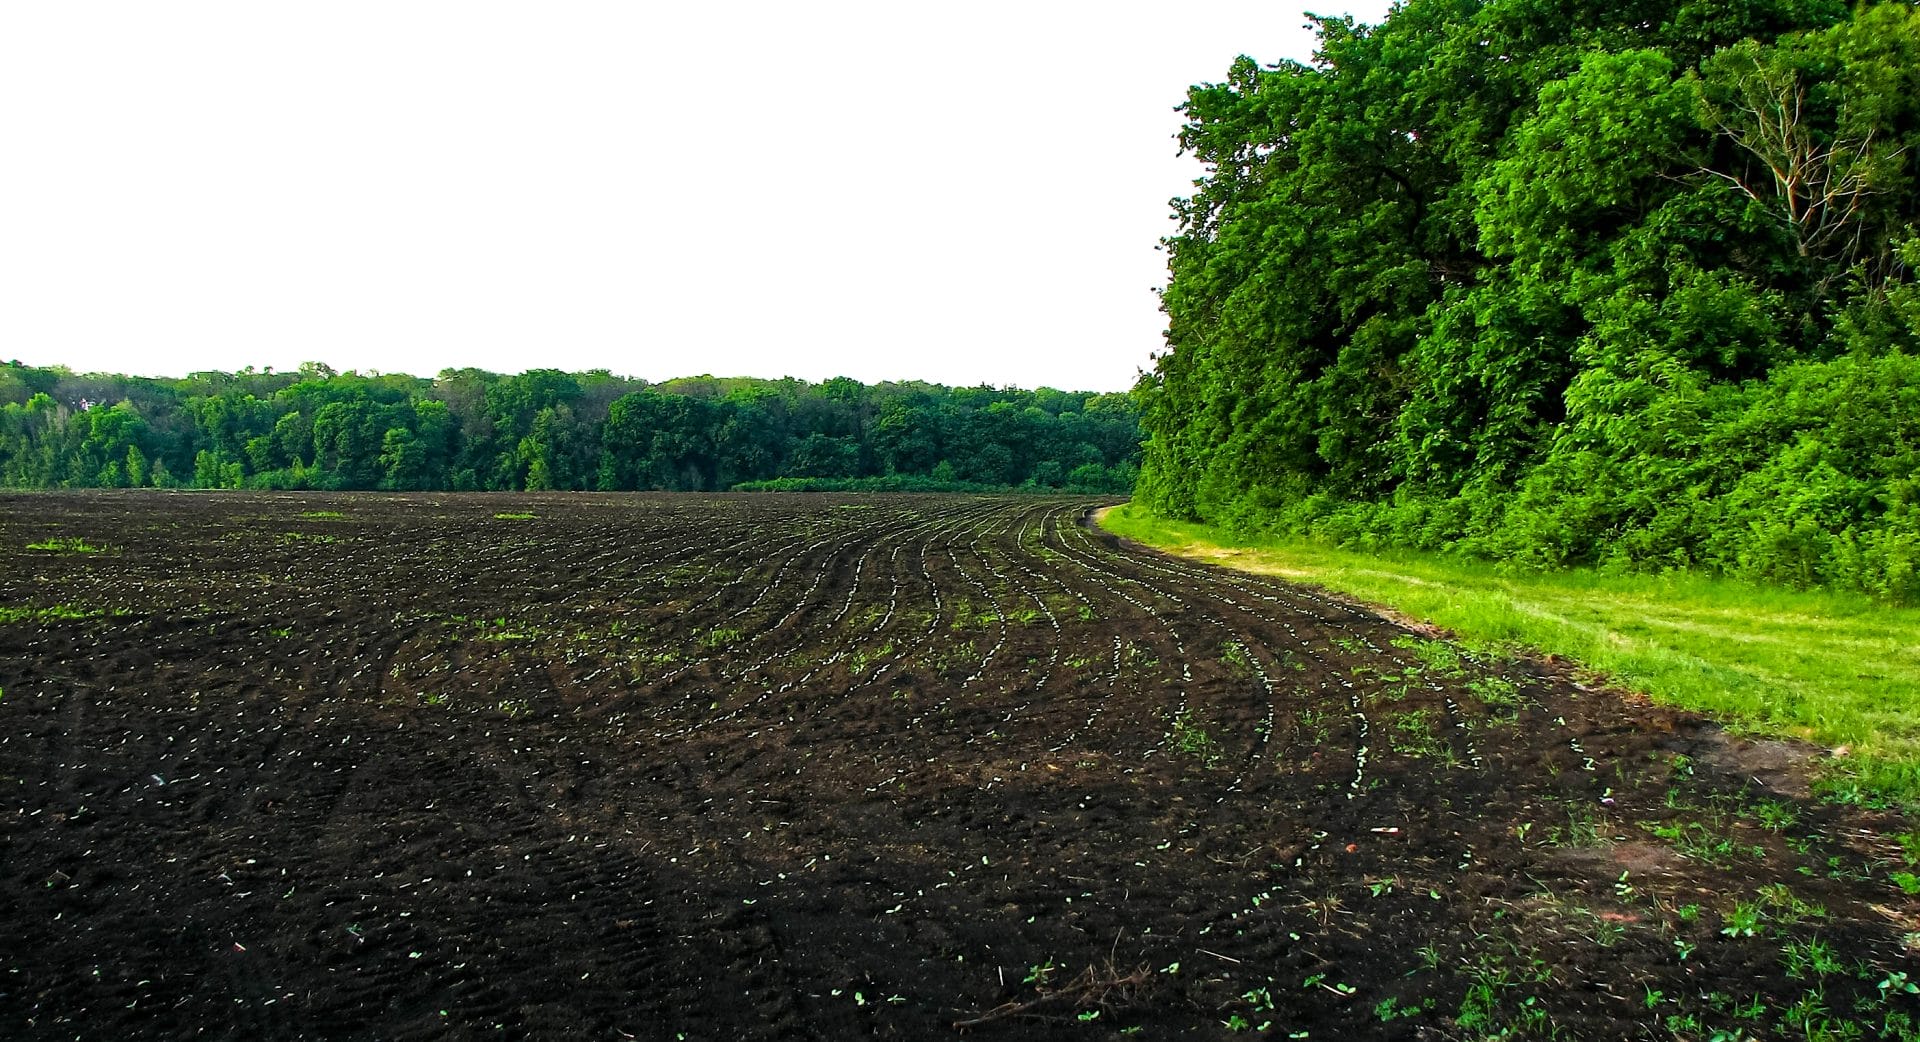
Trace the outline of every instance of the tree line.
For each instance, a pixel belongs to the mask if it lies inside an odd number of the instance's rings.
[[[202,372],[177,380],[90,373],[0,363],[0,484],[16,488],[155,487],[363,490],[722,490],[740,488],[1026,489],[1125,494],[1136,476],[1140,438],[1137,411],[1129,395],[940,385],[693,377],[653,384],[597,371],[576,374],[541,368],[510,376],[471,369],[442,371],[436,378],[335,371],[315,363],[294,372]]]
[[[1352,546],[1443,549],[1545,568],[1583,562],[1621,569],[1701,568],[1779,582],[1858,588],[1901,600],[1920,599],[1920,147],[1920,10],[1910,3],[1825,0],[1404,0],[1379,27],[1322,17],[1311,63],[1235,61],[1222,81],[1189,90],[1180,144],[1205,167],[1192,196],[1174,202],[1179,231],[1169,239],[1168,348],[1138,388],[1148,438],[1137,496],[1161,513],[1247,529],[1310,533]]]

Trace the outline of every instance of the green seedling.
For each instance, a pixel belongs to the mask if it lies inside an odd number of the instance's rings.
[[[1844,966],[1828,944],[1819,938],[1814,938],[1804,942],[1790,942],[1782,948],[1782,960],[1788,976],[1794,979],[1804,979],[1809,976],[1823,977],[1842,971]]]
[[[1727,915],[1721,933],[1726,936],[1735,938],[1756,936],[1763,924],[1765,917],[1763,907],[1757,902],[1738,902],[1734,910]]]
[[[36,551],[79,554],[104,552],[105,546],[91,544],[78,537],[55,537],[45,540],[27,544],[26,549]]]
[[[1500,677],[1481,677],[1468,682],[1466,686],[1469,692],[1479,699],[1488,709],[1503,717],[1510,717],[1516,714],[1522,703],[1517,686],[1514,682]]]
[[[1169,736],[1175,749],[1197,760],[1207,769],[1215,768],[1224,756],[1223,750],[1202,725],[1195,722],[1191,710],[1185,710],[1173,717]]]
[[[43,608],[0,606],[0,624],[31,622],[75,621],[99,617],[107,613],[66,605],[55,605]],[[125,614],[122,610],[112,614]]]

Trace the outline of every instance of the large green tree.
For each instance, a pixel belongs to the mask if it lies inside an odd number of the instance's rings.
[[[1920,236],[1920,13],[1910,4],[1767,0],[1597,5],[1519,0],[1408,0],[1377,28],[1324,18],[1312,63],[1233,63],[1223,81],[1190,90],[1181,142],[1206,168],[1192,197],[1175,202],[1181,231],[1169,240],[1168,349],[1139,388],[1148,438],[1138,495],[1160,511],[1245,527],[1305,531],[1356,543],[1438,546],[1544,564],[1599,560],[1629,566],[1698,565],[1801,582],[1832,582],[1913,597],[1916,531],[1901,470],[1920,431],[1920,406],[1907,386],[1916,339],[1910,243]]]

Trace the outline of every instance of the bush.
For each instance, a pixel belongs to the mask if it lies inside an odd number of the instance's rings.
[[[1642,381],[1638,390],[1609,400],[1623,415],[1576,417],[1541,461],[1510,486],[1484,474],[1453,495],[1421,497],[1404,491],[1385,503],[1355,502],[1288,481],[1203,500],[1203,519],[1234,531],[1307,535],[1337,546],[1367,550],[1406,548],[1483,557],[1530,570],[1594,564],[1619,572],[1695,568],[1795,587],[1824,586],[1864,591],[1899,604],[1920,601],[1920,361],[1898,351],[1875,357],[1858,354],[1779,367],[1769,379],[1707,389],[1690,380]]]

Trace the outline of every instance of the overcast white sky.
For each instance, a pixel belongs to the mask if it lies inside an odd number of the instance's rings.
[[[857,3],[367,1],[0,3],[0,359],[153,375],[301,363],[430,375],[445,367],[606,369],[650,379],[701,373],[1123,390],[1161,345],[1158,305],[1169,198],[1184,193],[1200,169],[1172,141],[1186,85],[1220,79],[1239,52],[1264,61],[1311,56],[1300,1]],[[1387,3],[1316,7],[1377,24]]]

